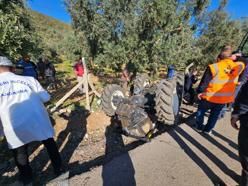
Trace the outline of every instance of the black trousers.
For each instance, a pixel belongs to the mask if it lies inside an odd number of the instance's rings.
[[[188,92],[190,95],[190,104],[193,104],[194,102],[195,94],[196,94],[194,89],[191,87]]]
[[[20,180],[24,183],[28,184],[28,183],[32,182],[32,170],[29,163],[27,148],[27,145],[25,145],[15,149],[12,149],[16,165],[17,166],[20,173]],[[42,141],[42,142],[46,148],[48,153],[51,160],[52,165],[54,169],[55,173],[59,172],[61,168],[62,164],[61,158],[56,144],[53,138],[49,138],[49,139]]]
[[[240,120],[241,126],[239,132],[238,141],[239,149],[240,163],[241,161],[242,171],[241,181],[240,185],[243,186],[248,186],[248,122],[247,118],[244,118]]]
[[[194,104],[195,97],[196,93],[194,89],[191,87],[189,89],[185,89],[184,91],[184,95],[188,95],[186,98],[186,100],[187,102],[188,100],[189,104]]]

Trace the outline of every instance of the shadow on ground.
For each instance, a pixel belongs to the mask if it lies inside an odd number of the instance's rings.
[[[69,122],[66,129],[60,133],[57,142],[63,158],[64,163],[68,165],[69,176],[73,177],[89,171],[93,168],[102,165],[103,167],[102,173],[103,185],[118,185],[118,183],[129,185],[136,185],[135,176],[135,171],[130,156],[127,152],[136,148],[145,143],[140,141],[134,141],[126,145],[124,145],[123,139],[120,133],[115,131],[119,128],[115,126],[118,121],[112,120],[110,125],[106,128],[105,135],[106,141],[105,154],[88,161],[81,163],[77,162],[69,163],[69,161],[79,144],[83,139],[86,132],[86,127],[87,123],[86,119],[88,114],[82,107],[80,111],[72,112],[70,116],[64,116],[68,118]],[[206,175],[211,180],[214,185],[218,185],[220,186],[225,185],[221,178],[216,175],[214,171],[184,142],[186,140],[198,149],[210,159],[215,165],[219,167],[222,172],[238,183],[240,177],[222,161],[179,126],[167,126],[162,124],[158,124],[158,131],[153,135],[156,137],[166,132],[173,138],[184,151]],[[42,150],[35,159],[31,162],[32,166],[36,172],[40,172],[40,174],[36,174],[36,184],[44,184],[54,179],[51,166],[47,167],[49,158],[47,157],[46,150]],[[230,156],[234,161],[238,161],[237,155],[221,144],[212,137],[210,136],[201,135],[201,137],[205,138],[215,146]],[[190,110],[186,110],[188,117],[184,119],[183,118],[181,123],[185,123],[191,127],[194,123],[195,114]],[[234,142],[215,131],[214,130],[213,135],[226,142],[236,150],[238,146]],[[121,155],[123,155],[120,159],[121,161],[117,163],[109,162],[114,158]],[[10,180],[14,177],[2,177],[5,179],[5,183],[10,183]],[[81,125],[74,125],[80,121]],[[2,175],[4,171],[0,169],[1,175]],[[45,168],[45,171],[40,171]]]
[[[76,108],[69,116],[64,116],[68,121],[67,127],[60,133],[56,141],[61,153],[62,159],[64,164],[67,165],[74,152],[78,147],[79,144],[83,139],[86,133],[86,129],[88,112],[82,107],[76,104]],[[46,149],[42,148],[35,158],[30,162],[34,175],[34,184],[39,185],[44,184],[51,180],[55,178],[55,176],[53,173],[53,168],[51,167],[50,160],[47,153]],[[11,161],[8,167],[4,167],[4,169],[0,169],[1,181],[0,180],[1,185],[4,185],[12,183],[18,178],[18,174],[12,175],[5,175],[6,171],[13,172],[15,167],[14,165],[14,161]],[[31,154],[37,150],[40,146],[40,142],[34,142],[29,145],[28,150],[29,154]],[[51,117],[53,125],[54,121]]]
[[[178,144],[191,159],[198,165],[209,178],[213,183],[215,185],[225,185],[225,184],[214,172],[197,154],[193,152],[189,146],[185,143],[185,139],[198,149],[210,159],[221,171],[232,179],[238,184],[239,182],[240,177],[232,170],[227,166],[225,162],[224,162],[215,155],[208,149],[201,144],[189,134],[182,128],[178,126],[173,129],[168,133]],[[225,153],[235,161],[239,161],[239,157],[234,153],[216,140],[211,136],[206,134],[200,133],[201,137],[205,138],[207,140],[213,145],[215,146]],[[229,143],[230,146],[235,147],[234,150],[236,150],[237,146],[236,144],[222,135],[215,131],[213,133],[214,136],[218,137],[224,141]],[[191,127],[193,127],[195,120],[194,121],[195,116],[195,112],[182,122],[184,123]]]

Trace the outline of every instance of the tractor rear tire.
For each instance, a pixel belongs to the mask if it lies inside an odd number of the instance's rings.
[[[156,102],[156,107],[155,105],[157,120],[165,124],[172,125],[177,124],[179,120],[179,113],[183,95],[184,83],[184,74],[182,73],[177,73],[173,79],[169,80],[165,79],[160,82],[157,87],[155,102]]]
[[[117,108],[114,104],[113,102],[113,98],[116,96],[122,98],[126,97],[125,96],[125,92],[121,86],[114,84],[109,84],[104,90],[101,96],[101,104],[102,108],[106,115],[110,116],[110,117],[114,116]]]

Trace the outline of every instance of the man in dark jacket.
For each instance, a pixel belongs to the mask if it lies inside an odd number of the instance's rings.
[[[242,173],[241,186],[248,186],[248,82],[246,82],[242,87],[240,92],[239,93],[234,105],[234,110],[232,113],[231,123],[232,127],[238,130],[239,130],[238,140],[239,152],[240,159],[242,168]],[[240,127],[239,129],[237,122],[240,121]]]
[[[185,75],[185,79],[184,94],[187,96],[185,97],[190,97],[185,101],[188,101],[189,104],[193,105],[195,96],[195,91],[193,87],[194,84],[198,81],[197,74],[198,73],[197,69],[192,69],[189,73]]]
[[[45,78],[45,73],[46,65],[42,59],[43,58],[39,58],[37,65],[37,67],[38,73],[42,80],[46,79]]]
[[[56,79],[56,70],[53,64],[47,59],[45,59],[45,71],[46,83],[48,87],[46,88],[49,89],[55,89],[57,88]]]

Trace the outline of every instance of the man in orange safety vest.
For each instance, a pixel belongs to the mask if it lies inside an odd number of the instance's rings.
[[[202,79],[198,89],[198,97],[200,101],[199,103],[198,110],[196,116],[196,129],[204,132],[205,133],[210,133],[214,127],[217,121],[221,111],[226,104],[234,102],[236,85],[237,85],[239,75],[241,74],[245,67],[244,63],[240,62],[235,62],[231,59],[232,51],[231,46],[227,46],[222,49],[219,60],[215,63],[209,65]],[[210,113],[207,124],[205,126],[203,125],[204,121],[204,114],[210,109]]]

